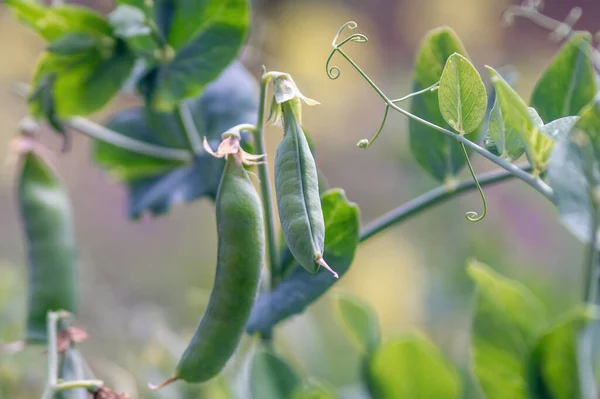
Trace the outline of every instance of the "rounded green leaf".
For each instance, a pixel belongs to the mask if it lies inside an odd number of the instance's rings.
[[[558,399],[576,399],[584,397],[580,392],[578,352],[578,341],[581,333],[594,317],[594,309],[581,307],[576,309],[568,315],[560,322],[556,324],[543,333],[535,345],[532,357],[533,383],[536,387],[536,391],[543,393],[543,397]]]
[[[322,268],[315,274],[310,274],[297,263],[293,270],[274,290],[260,295],[256,302],[247,325],[247,331],[251,334],[258,332],[264,334],[272,330],[275,325],[293,315],[301,313],[312,303],[328,291],[338,280],[329,272]],[[325,225],[325,247],[324,254],[327,258],[328,263],[341,277],[347,272],[353,260],[359,239],[359,211],[358,206],[347,199],[343,190],[339,189],[331,189],[321,195],[321,201]]]
[[[551,121],[562,117],[577,115],[594,97],[598,89],[590,56],[591,50],[591,36],[589,32],[576,32],[564,45],[546,69],[537,83],[532,95],[531,104],[538,112],[544,121]]]
[[[292,398],[300,383],[300,378],[293,368],[275,354],[269,351],[263,350],[259,350],[254,356],[252,361],[251,378],[251,390],[253,398],[270,399],[288,399]]]
[[[456,131],[461,134],[468,134],[478,129],[484,120],[487,106],[487,95],[485,86],[479,74],[472,64],[462,55],[455,53],[448,58],[441,76],[438,92],[439,105],[441,113],[446,122]]]
[[[409,133],[411,152],[419,164],[433,177],[439,181],[445,181],[454,177],[465,164],[465,158],[460,145],[455,140],[410,118],[409,123]],[[466,57],[467,53],[455,32],[447,26],[430,31],[423,41],[415,62],[413,82],[413,91],[423,90],[439,81],[448,58],[455,53],[461,54]],[[437,93],[433,92],[428,92],[413,98],[410,109],[412,113],[439,126],[451,129],[450,125],[446,123],[441,113]],[[466,136],[475,141],[475,134]]]
[[[246,0],[212,0],[200,2],[195,0],[177,0],[175,4],[175,15],[170,26],[169,43],[176,51],[174,59],[170,62],[148,71],[140,86],[154,109],[170,112],[181,100],[200,94],[207,84],[218,77],[222,70],[235,59],[246,37],[249,23],[249,6]]]
[[[462,390],[459,376],[454,368],[442,355],[439,351],[427,338],[420,334],[412,334],[404,337],[393,339],[380,347],[374,352],[367,366],[367,378],[369,390],[373,398],[382,399],[413,399],[417,398],[430,399],[460,399]]]
[[[468,274],[477,286],[477,290],[472,325],[471,355],[475,374],[485,394],[488,399],[530,399],[528,380],[529,357],[538,336],[547,325],[546,314],[543,304],[525,287],[500,275],[487,266],[473,260],[468,266]]]
[[[374,310],[367,304],[356,296],[345,294],[340,294],[336,296],[336,314],[338,321],[344,328],[344,330],[351,341],[363,354],[369,354],[379,345],[380,337],[380,330],[377,316]]]

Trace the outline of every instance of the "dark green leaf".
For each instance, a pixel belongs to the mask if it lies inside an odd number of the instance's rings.
[[[139,84],[140,89],[154,109],[166,111],[170,111],[182,100],[200,94],[207,84],[219,76],[220,72],[236,57],[246,37],[249,21],[249,7],[246,0],[213,0],[202,2],[187,0],[180,0],[175,3],[174,16],[169,34],[169,43],[177,51],[172,61],[148,71]]]
[[[365,355],[371,353],[379,345],[380,339],[380,332],[378,319],[376,314],[370,306],[357,297],[348,294],[344,295],[338,295],[336,299],[336,313],[339,321],[347,335],[355,346]]]
[[[594,70],[590,57],[591,49],[591,35],[587,32],[578,32],[570,38],[547,68],[535,87],[531,100],[531,106],[536,109],[544,121],[551,121],[563,117],[577,115],[585,105],[593,99],[598,89],[595,81]]]
[[[530,399],[528,380],[528,365],[530,354],[538,336],[545,328],[547,323],[543,304],[525,287],[500,275],[483,264],[473,261],[468,265],[468,273],[478,287],[473,317],[471,351],[474,372],[485,394],[488,399]]]
[[[5,4],[9,6],[13,11],[17,18],[37,32],[41,36],[48,41],[52,41],[68,33],[88,33],[100,38],[112,36],[112,28],[106,19],[100,14],[90,9],[74,5],[66,5],[55,7],[46,7],[38,3],[26,0],[6,0]]]
[[[97,142],[95,150],[96,160],[114,175],[127,182],[129,189],[129,215],[134,218],[139,217],[146,210],[159,214],[166,212],[173,203],[184,201],[188,202],[203,196],[215,197],[223,167],[223,161],[204,153],[197,155],[191,164],[182,165],[178,162],[168,161],[125,151],[109,144]],[[236,61],[229,66],[217,80],[208,86],[202,96],[186,101],[200,135],[207,137],[214,150],[221,141],[220,135],[233,126],[244,123],[255,124],[258,110],[256,81],[240,63]],[[185,148],[188,143],[174,115],[134,109],[117,114],[108,124],[110,128],[129,137],[170,148]]]
[[[414,399],[418,398],[429,399],[461,399],[461,384],[459,376],[453,366],[447,361],[433,344],[421,334],[411,334],[401,338],[396,338],[384,344],[375,351],[368,363],[367,374],[368,387],[373,398],[382,399]]]
[[[288,365],[285,361],[272,352],[264,350],[259,350],[254,356],[252,360],[251,379],[251,390],[253,398],[270,399],[291,399],[300,384],[300,378],[293,368]]]
[[[465,164],[465,158],[459,144],[454,140],[429,127],[411,119],[409,123],[410,141],[411,150],[416,160],[431,176],[440,181],[444,181],[455,176]],[[466,57],[466,51],[454,31],[447,27],[432,30],[425,38],[418,53],[414,69],[413,90],[418,91],[426,88],[439,81],[447,59],[456,52]],[[446,123],[440,111],[437,92],[429,92],[413,98],[410,110],[414,114],[439,126],[451,129],[451,126]],[[474,140],[476,134],[466,136]]]
[[[583,397],[580,392],[579,369],[577,350],[578,340],[581,332],[594,317],[592,309],[579,308],[563,320],[546,331],[537,342],[534,349],[532,359],[532,382],[544,398],[561,399],[579,399]]]
[[[312,378],[302,389],[298,390],[293,397],[293,399],[338,399],[338,396],[333,388],[321,382],[316,381]]]
[[[600,169],[598,163],[600,156],[600,98],[583,110],[579,119],[572,130],[565,136],[559,139],[551,155],[548,171],[550,184],[554,190],[555,200],[563,223],[571,233],[584,242],[589,242],[592,229],[598,228],[600,222],[597,216],[598,201],[597,188],[599,183]]]
[[[485,87],[478,72],[466,58],[459,54],[455,53],[449,57],[445,65],[440,81],[440,85],[438,91],[439,105],[441,113],[446,122],[457,132],[463,134],[467,134],[472,132],[479,128],[484,120],[485,116],[487,101],[487,95]]]
[[[273,291],[260,295],[254,307],[246,328],[249,333],[259,332],[263,334],[267,333],[278,323],[293,315],[301,313],[312,303],[329,290],[338,280],[327,271],[322,268],[315,274],[310,274],[297,265],[288,277],[283,280]],[[322,194],[321,200],[326,230],[324,256],[330,266],[341,276],[345,274],[351,265],[358,242],[359,232],[359,210],[356,204],[349,202],[342,190],[338,189],[332,189]]]
[[[97,39],[93,36],[87,33],[73,32],[75,33],[66,33],[59,38],[53,41],[48,45],[47,49],[51,54],[69,56],[87,52],[94,49],[97,44]]]
[[[488,67],[496,92],[497,100],[500,107],[504,130],[504,144],[505,148],[517,146],[515,142],[517,134],[524,146],[525,151],[536,172],[538,173],[544,170],[546,166],[548,150],[552,147],[553,141],[540,132],[540,128],[534,123],[529,109],[523,100],[505,80],[492,67]]]

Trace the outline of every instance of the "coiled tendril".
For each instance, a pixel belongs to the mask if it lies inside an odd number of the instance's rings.
[[[338,79],[341,73],[339,66],[331,66],[329,65],[334,54],[344,45],[349,42],[362,43],[366,43],[368,40],[367,36],[359,33],[352,34],[345,39],[338,43],[337,42],[344,29],[347,27],[352,30],[358,27],[357,23],[353,21],[349,21],[342,25],[339,29],[332,42],[333,49],[327,59],[325,67],[328,77],[333,80]]]

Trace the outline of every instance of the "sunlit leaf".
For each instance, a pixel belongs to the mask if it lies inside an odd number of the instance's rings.
[[[341,295],[341,294],[336,297],[336,314],[339,321],[347,335],[355,346],[364,354],[369,354],[379,345],[380,337],[379,322],[376,314],[370,306],[355,296],[347,294]]]

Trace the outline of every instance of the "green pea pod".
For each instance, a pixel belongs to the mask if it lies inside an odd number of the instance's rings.
[[[65,381],[85,380],[91,377],[87,373],[87,366],[83,357],[77,348],[70,347],[65,352],[60,374],[60,378]],[[72,389],[64,390],[58,395],[60,399],[89,399],[90,395],[86,388],[74,388]]]
[[[55,172],[41,157],[32,150],[27,150],[22,156],[22,166],[18,184],[18,197],[21,219],[24,229],[28,259],[29,282],[26,338],[28,342],[45,342],[47,338],[46,318],[49,311],[65,310],[74,313],[77,309],[77,289],[76,250],[75,237],[69,200]]]
[[[205,382],[218,374],[237,348],[257,294],[265,249],[263,216],[260,198],[242,164],[253,164],[258,157],[247,154],[241,149],[238,134],[224,135],[224,140],[215,156],[227,158],[216,199],[216,215],[218,235],[218,257],[216,274],[214,284],[206,310],[192,339],[179,361],[174,376],[158,386],[149,386],[155,390],[179,379],[189,382]],[[208,151],[212,152],[205,142]]]
[[[279,215],[285,240],[290,251],[296,260],[310,273],[316,273],[320,265],[326,268],[337,278],[337,273],[330,268],[323,258],[325,227],[319,192],[318,175],[316,165],[303,130],[294,113],[291,100],[282,103],[284,127],[284,136],[277,148],[275,159],[275,186]]]

